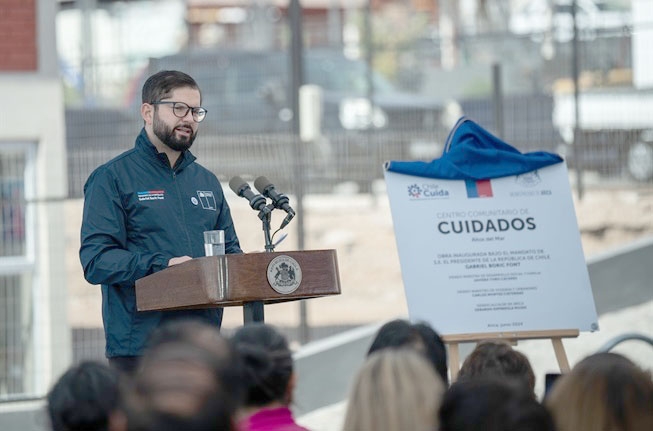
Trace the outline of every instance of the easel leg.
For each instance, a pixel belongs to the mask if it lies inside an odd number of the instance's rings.
[[[562,373],[568,372],[570,371],[570,367],[563,344],[561,338],[551,338],[552,343],[556,358]]]
[[[454,342],[455,343],[449,343],[448,358],[449,356],[449,364],[448,364],[450,372],[451,378],[451,383],[455,382],[457,378],[459,371],[460,367],[459,344]]]

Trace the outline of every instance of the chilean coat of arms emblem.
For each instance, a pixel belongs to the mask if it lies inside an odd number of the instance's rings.
[[[270,285],[275,291],[281,294],[290,294],[298,289],[302,280],[302,273],[301,268],[296,260],[289,256],[285,255],[281,255],[276,257],[269,263],[267,271],[267,278]]]

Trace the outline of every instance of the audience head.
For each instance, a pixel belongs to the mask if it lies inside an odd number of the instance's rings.
[[[205,350],[211,357],[211,363],[214,367],[221,384],[230,395],[232,405],[231,408],[235,410],[241,406],[244,400],[245,388],[242,382],[244,370],[241,359],[229,340],[221,335],[218,329],[214,326],[197,319],[180,319],[167,322],[156,329],[148,340],[145,356],[148,356],[148,351],[154,351],[167,344],[175,344],[179,343],[191,345],[198,349]]]
[[[438,410],[445,388],[444,384],[424,355],[410,349],[383,349],[369,356],[355,378],[350,394],[343,430],[349,431],[436,430],[438,422]]]
[[[545,400],[546,405],[552,413],[559,431],[588,431],[593,430],[630,431],[653,431],[653,383],[650,372],[645,372],[628,359],[616,353],[597,353],[582,360],[569,372],[558,379]]]
[[[556,431],[551,415],[535,398],[532,393],[521,384],[511,380],[501,380],[484,377],[480,377],[476,379],[458,381],[451,385],[444,397],[440,411],[440,431]]]
[[[68,369],[58,380],[47,395],[47,411],[54,431],[67,431],[86,430],[102,431],[108,429],[110,414],[118,407],[118,376],[116,372],[104,364],[93,362],[85,361]]]
[[[261,407],[273,403],[290,404],[294,387],[293,360],[286,338],[272,326],[260,323],[246,325],[238,329],[231,338],[232,343],[243,360],[244,370],[244,376],[243,381],[246,388],[245,407]]]
[[[122,408],[126,418],[125,429],[129,431],[161,431],[182,429],[191,431],[223,429],[229,430],[234,428],[234,418],[242,403],[244,392],[242,382],[243,370],[240,358],[227,339],[221,336],[218,329],[200,320],[178,319],[164,323],[151,335],[137,371],[131,380],[124,382]]]
[[[217,357],[229,356],[232,352],[229,341],[221,335],[218,329],[202,320],[193,318],[185,318],[167,321],[152,332],[147,342],[146,351],[156,348],[163,344],[180,342],[192,344],[199,347],[204,348],[215,353]]]
[[[460,370],[458,377],[459,380],[468,380],[483,377],[511,378],[525,385],[534,395],[535,381],[535,376],[528,358],[520,352],[515,350],[507,343],[503,341],[493,341],[489,340],[480,342],[465,360]]]
[[[150,348],[142,358],[138,372],[128,381],[124,380],[122,409],[125,414],[127,431],[183,431],[234,430],[235,405],[231,394],[222,382],[221,364],[214,354],[205,349],[189,343],[177,342],[169,342]]]
[[[439,335],[429,324],[421,322],[414,324],[406,320],[398,319],[386,323],[379,330],[368,351],[368,356],[373,353],[381,349],[388,348],[401,348],[405,347],[412,348],[424,353],[446,386],[448,382],[448,373],[446,349],[443,341]]]

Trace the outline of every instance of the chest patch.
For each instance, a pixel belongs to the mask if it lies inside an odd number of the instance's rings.
[[[197,191],[197,195],[199,199],[201,205],[203,209],[216,211],[217,210],[215,197],[212,191]]]
[[[164,200],[165,198],[165,191],[163,190],[151,190],[147,191],[141,191],[137,192],[138,200],[141,201],[160,200]]]

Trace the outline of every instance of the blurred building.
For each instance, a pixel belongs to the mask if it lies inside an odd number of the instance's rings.
[[[209,44],[225,43],[239,45],[245,43],[250,47],[263,48],[278,48],[283,45],[283,31],[279,32],[279,26],[285,26],[284,22],[288,15],[290,0],[187,0],[186,5],[187,10],[186,17],[188,26],[190,46],[201,46]],[[332,46],[343,43],[343,36],[348,13],[367,8],[373,11],[378,11],[390,5],[400,4],[421,13],[427,13],[435,20],[437,15],[439,0],[413,0],[406,2],[398,2],[394,0],[301,0],[304,34],[307,46]]]
[[[63,201],[67,193],[63,93],[57,65],[54,20],[56,4],[50,0],[2,0],[0,17],[0,89],[4,102],[0,107],[0,400],[17,399],[44,394],[51,383],[69,364],[71,355],[66,310],[66,287],[64,254]]]

